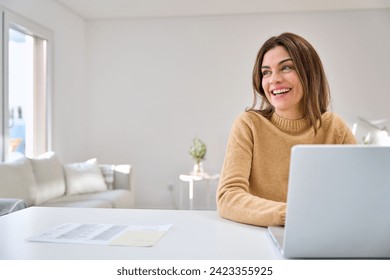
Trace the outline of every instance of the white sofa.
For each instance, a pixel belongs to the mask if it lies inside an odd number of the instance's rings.
[[[114,208],[134,208],[134,192],[131,183],[131,166],[127,164],[118,165],[104,164],[98,164],[96,159],[76,163],[62,164],[54,152],[49,152],[35,158],[21,158],[12,162],[4,163],[0,163],[0,198],[12,198],[24,200],[27,206],[75,207]]]

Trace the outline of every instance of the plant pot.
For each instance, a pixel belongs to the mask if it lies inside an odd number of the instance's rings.
[[[203,164],[200,160],[200,162],[196,162],[194,165],[193,170],[193,174],[196,175],[200,175],[204,174],[204,171]]]

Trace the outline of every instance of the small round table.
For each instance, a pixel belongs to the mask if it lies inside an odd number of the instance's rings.
[[[190,209],[193,210],[194,189],[194,182],[196,181],[200,181],[205,180],[210,181],[219,179],[219,174],[215,173],[215,174],[202,173],[200,174],[183,174],[179,176],[180,180],[184,182],[188,182],[189,191],[189,195]],[[182,195],[180,195],[180,205],[182,205]],[[208,186],[208,192],[211,190]],[[211,196],[208,193],[208,198]]]

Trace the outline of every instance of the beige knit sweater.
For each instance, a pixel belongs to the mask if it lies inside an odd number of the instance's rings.
[[[330,112],[324,113],[322,117],[323,124],[316,134],[305,119],[295,120],[284,119],[274,114],[269,120],[255,112],[245,112],[238,117],[233,125],[227,146],[226,154],[217,193],[217,200],[218,212],[222,217],[239,222],[261,226],[278,225],[283,225],[285,220],[288,176],[290,160],[290,152],[292,147],[297,144],[355,144],[356,140],[348,127],[341,118]]]

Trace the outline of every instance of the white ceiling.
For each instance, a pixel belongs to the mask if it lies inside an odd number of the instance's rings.
[[[248,14],[259,13],[314,11],[339,10],[362,9],[375,9],[390,8],[390,0],[54,0],[68,8],[86,20],[103,19],[158,17],[195,16],[216,15]]]

